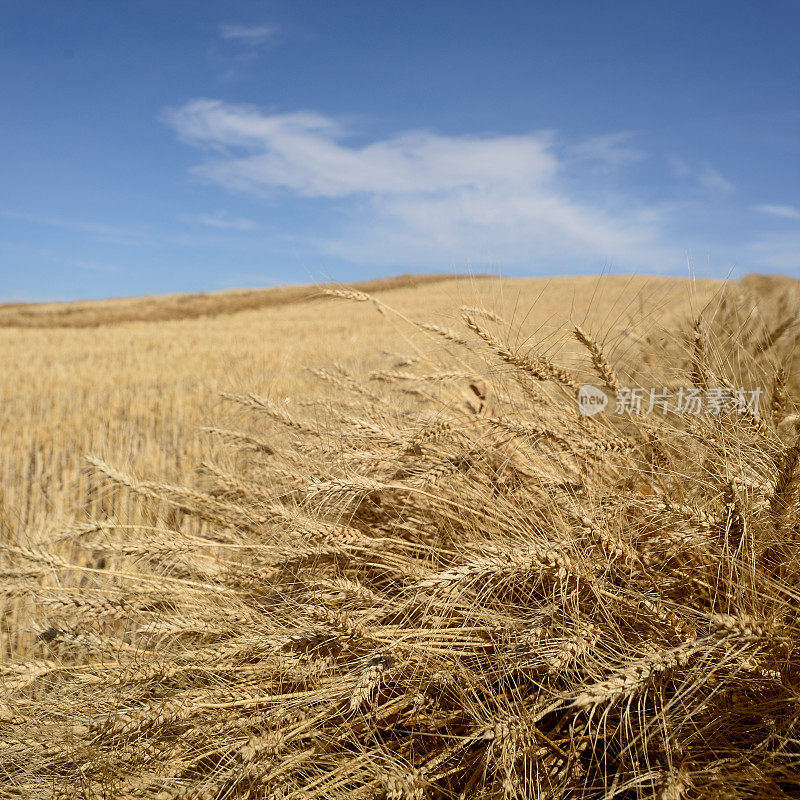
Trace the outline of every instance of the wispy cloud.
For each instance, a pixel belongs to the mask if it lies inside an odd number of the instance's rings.
[[[682,156],[674,155],[668,155],[666,159],[670,169],[675,177],[682,178],[687,178],[694,173],[687,162]]]
[[[770,204],[763,204],[754,206],[754,210],[773,216],[791,220],[800,220],[800,209],[792,205]]]
[[[699,185],[705,190],[713,193],[728,194],[735,190],[735,186],[717,170],[709,165],[705,165],[699,172],[697,177]]]
[[[565,153],[567,157],[583,165],[588,165],[605,170],[615,170],[643,160],[647,158],[647,154],[634,144],[635,134],[631,132],[620,132],[612,134],[594,137],[565,148]]]
[[[21,254],[34,254],[45,261],[57,264],[61,267],[70,266],[87,271],[111,274],[120,272],[119,268],[112,264],[91,260],[66,258],[64,253],[50,248],[36,247],[28,243],[11,242],[0,240],[0,250],[7,250]]]
[[[253,220],[246,218],[232,216],[228,211],[218,211],[212,214],[202,213],[190,218],[185,219],[197,222],[207,227],[240,231],[251,231],[258,228],[258,224]]]
[[[736,190],[733,183],[722,175],[717,169],[707,163],[697,166],[690,165],[682,156],[672,155],[666,159],[673,175],[677,178],[689,181],[705,193],[720,195],[730,194]]]
[[[266,25],[224,24],[220,26],[220,34],[223,39],[238,42],[253,48],[261,47],[274,41],[280,30],[275,26]]]
[[[491,254],[505,263],[534,263],[533,259],[583,262],[588,268],[603,260],[624,258],[642,268],[660,268],[665,251],[659,246],[660,211],[618,191],[605,191],[598,185],[589,202],[585,185],[576,186],[590,161],[616,171],[646,156],[631,145],[632,134],[620,134],[567,144],[548,131],[518,135],[446,136],[426,131],[411,131],[365,143],[354,143],[351,133],[335,119],[310,111],[271,115],[256,108],[201,98],[166,113],[165,118],[183,140],[207,152],[193,173],[228,190],[268,195],[282,192],[298,197],[327,199],[348,218],[340,236],[317,242],[323,251],[361,262],[427,265]]]
[[[50,216],[45,214],[34,214],[0,209],[0,217],[20,222],[72,231],[87,234],[92,238],[101,241],[124,245],[141,246],[152,244],[152,239],[140,231],[133,231],[126,228],[89,221]]]

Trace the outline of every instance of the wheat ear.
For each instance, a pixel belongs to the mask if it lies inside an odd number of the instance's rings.
[[[800,497],[800,437],[786,452],[779,470],[770,504],[771,509],[781,526],[785,519],[798,504]]]
[[[602,346],[588,334],[579,326],[575,326],[574,330],[574,334],[576,338],[587,350],[595,370],[606,388],[615,393],[619,390],[620,386],[619,380],[614,369],[605,357]]]
[[[421,329],[433,333],[446,340],[462,346],[468,346],[468,342],[452,330],[432,323],[422,322],[415,323]]]
[[[471,330],[489,346],[501,360],[529,374],[539,381],[552,381],[571,388],[577,388],[578,384],[574,377],[568,372],[542,357],[529,354],[524,355],[510,349],[488,331],[476,323],[474,319],[468,314],[464,314],[463,319],[467,327]]]
[[[786,373],[784,369],[779,367],[776,371],[772,391],[770,402],[770,408],[773,422],[776,426],[785,418],[788,413],[789,405],[789,397],[786,388]]]
[[[703,329],[701,319],[699,316],[693,324],[692,333],[692,349],[690,378],[693,386],[700,388],[708,388],[708,370]]]

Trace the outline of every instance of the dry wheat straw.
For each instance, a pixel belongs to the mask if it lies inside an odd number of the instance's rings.
[[[493,322],[508,326],[508,323],[498,314],[492,310],[480,307],[473,307],[462,305],[460,309],[462,313],[474,317],[481,317],[489,320]]]
[[[773,422],[776,426],[789,414],[789,398],[786,387],[787,374],[783,368],[778,368],[775,374],[770,401],[770,409],[772,416]]]
[[[322,291],[322,295],[344,299],[356,302],[366,302],[372,299],[368,294],[357,290],[349,289],[333,289],[329,288]]]
[[[708,388],[709,383],[708,368],[705,343],[705,336],[701,318],[698,317],[694,322],[692,332],[691,370],[690,374],[692,385],[699,388]]]
[[[473,318],[466,314],[462,317],[466,325],[493,350],[500,359],[530,375],[537,380],[555,382],[571,388],[576,388],[578,384],[575,378],[566,370],[557,366],[543,357],[530,354],[523,355],[510,349],[488,331],[477,324]]]
[[[602,346],[597,342],[579,326],[576,326],[573,331],[576,338],[579,342],[585,346],[589,353],[594,368],[604,385],[610,392],[615,393],[619,391],[620,383],[615,371],[604,355]]]
[[[800,588],[794,539],[800,441],[780,452],[777,436],[739,415],[661,420],[658,431],[617,414],[595,423],[578,420],[573,392],[549,392],[546,405],[533,400],[524,382],[548,381],[574,389],[575,376],[548,360],[515,351],[476,322],[474,308],[466,324],[489,347],[485,355],[513,366],[514,382],[481,364],[474,394],[482,401],[508,395],[502,412],[467,413],[455,373],[473,369],[448,353],[434,363],[447,389],[426,406],[396,392],[380,403],[361,390],[362,380],[337,368],[316,376],[350,397],[330,403],[324,434],[256,393],[233,398],[256,415],[273,454],[266,460],[248,435],[215,427],[213,435],[240,448],[229,469],[207,455],[200,488],[139,480],[94,458],[91,479],[99,511],[108,485],[140,515],[130,521],[121,502],[109,507],[107,517],[41,547],[10,543],[0,549],[31,645],[23,659],[0,665],[0,769],[11,793],[34,800],[96,797],[357,800],[642,797],[680,798],[778,797],[798,786],[797,695],[800,631],[795,607]],[[722,314],[694,327],[696,381],[718,381],[708,363],[721,364],[719,386],[739,383],[741,375],[774,373],[753,332],[735,340],[735,297]],[[606,389],[647,363],[643,353],[612,368],[597,341],[576,331]],[[678,333],[652,360],[659,374],[680,375],[686,360],[685,339]],[[769,358],[779,357],[791,339],[784,331],[769,347]],[[797,389],[788,370],[782,382],[790,403]],[[163,505],[185,509],[188,516],[170,519]],[[759,324],[777,331],[766,306]],[[630,444],[642,428],[649,436],[640,448]]]
[[[218,437],[231,444],[241,448],[250,449],[268,454],[274,454],[274,450],[272,445],[248,434],[238,431],[206,426],[199,429],[202,431]]]
[[[452,330],[435,324],[424,322],[419,322],[415,324],[421,329],[433,333],[446,340],[463,346],[468,346],[468,342]]]
[[[798,440],[786,450],[778,473],[770,502],[772,512],[782,521],[793,512],[797,510],[800,493],[800,437]]]
[[[391,371],[379,371],[373,372],[370,376],[371,379],[385,382],[406,381],[434,382],[438,383],[443,382],[454,382],[462,380],[473,380],[475,376],[464,372],[441,372],[421,374],[393,370]]]
[[[288,427],[300,432],[315,435],[319,435],[317,430],[294,419],[286,410],[279,407],[271,401],[254,393],[249,393],[245,395],[236,395],[222,392],[221,397],[232,402],[263,412],[273,419]]]

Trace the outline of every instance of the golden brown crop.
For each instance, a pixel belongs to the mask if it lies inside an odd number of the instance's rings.
[[[321,385],[312,401],[310,375],[287,404],[284,387],[227,385],[233,423],[211,429],[216,448],[192,479],[147,470],[146,479],[97,458],[86,478],[95,488],[94,520],[45,543],[6,539],[3,562],[9,593],[34,611],[30,640],[20,635],[2,671],[0,772],[12,797],[245,798],[703,798],[792,796],[800,790],[800,655],[797,462],[795,338],[774,319],[774,295],[798,297],[795,287],[753,279],[722,289],[698,287],[693,308],[672,303],[672,315],[633,321],[591,337],[602,320],[585,313],[587,294],[572,306],[575,319],[546,324],[553,305],[518,322],[488,294],[445,323],[416,324],[418,300],[382,296],[378,305],[341,295],[319,326],[361,313],[358,358],[315,374]],[[782,391],[779,409],[765,397],[760,412],[726,408],[715,414],[621,413],[579,415],[575,389],[598,378],[607,390],[646,385],[677,394],[682,387],[772,387],[778,378]],[[389,373],[369,351],[401,342],[414,354],[402,379],[370,380]]]

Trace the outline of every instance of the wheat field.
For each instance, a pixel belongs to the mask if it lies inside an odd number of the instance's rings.
[[[177,481],[188,480],[204,455],[214,453],[213,444],[197,433],[217,420],[221,393],[251,391],[301,402],[315,395],[316,380],[307,370],[337,361],[351,367],[384,365],[405,348],[404,333],[367,308],[343,308],[315,299],[318,287],[292,291],[290,300],[271,307],[264,302],[271,290],[169,299],[114,301],[71,304],[0,308],[0,350],[3,354],[0,418],[0,522],[5,539],[35,542],[62,523],[84,520],[93,501],[91,480],[81,468],[84,455],[96,455],[135,472]],[[708,300],[720,284],[712,281],[696,282],[691,289],[684,280],[621,277],[548,280],[443,279],[408,288],[371,284],[363,287],[415,319],[452,324],[461,305],[496,304],[524,319],[523,329],[531,335],[544,326],[549,337],[565,325],[569,314],[601,326],[612,324],[622,331],[659,312],[677,313]],[[190,317],[169,319],[171,308],[195,305]],[[265,307],[248,310],[247,297]],[[231,313],[231,294],[241,309]]]
[[[447,278],[311,290],[281,302],[211,297],[148,311],[147,303],[84,305],[77,316],[59,308],[2,310],[1,513],[5,613],[2,634],[0,796],[41,798],[433,798],[790,797],[800,791],[800,657],[798,527],[800,520],[800,449],[796,422],[799,289],[794,280],[753,276],[734,282],[608,276],[552,279]],[[580,417],[575,392],[585,382],[617,395],[627,386],[765,389],[760,410],[672,418],[627,414]]]

